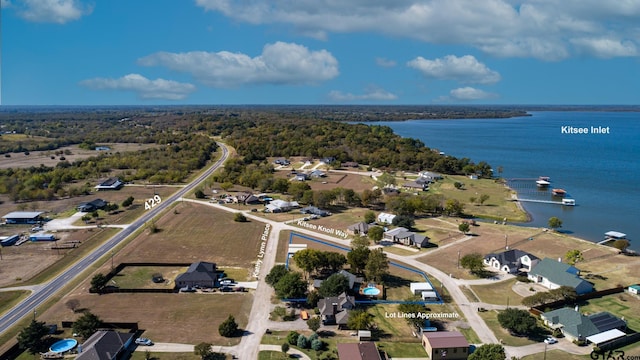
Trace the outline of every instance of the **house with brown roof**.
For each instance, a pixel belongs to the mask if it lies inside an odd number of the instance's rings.
[[[338,358],[341,360],[383,360],[374,342],[363,342],[361,343],[337,343]]]
[[[430,359],[435,360],[443,359],[450,360],[464,360],[468,358],[469,352],[469,344],[464,335],[457,331],[438,331],[434,332],[423,332],[422,339],[422,344]]]

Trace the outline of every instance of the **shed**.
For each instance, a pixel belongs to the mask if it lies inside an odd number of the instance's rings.
[[[358,335],[357,333],[358,341],[369,341],[373,338],[372,337],[371,331],[367,330],[358,330]]]
[[[7,224],[33,224],[37,223],[42,220],[41,215],[44,212],[40,212],[14,211],[16,212],[11,212],[2,217]]]
[[[430,283],[426,282],[422,282],[418,283],[410,283],[410,289],[412,294],[416,295],[420,295],[423,293],[421,292],[434,291],[433,287]]]
[[[0,245],[4,247],[7,246],[11,246],[15,244],[20,238],[20,235],[16,234],[17,235],[10,236],[0,240]]]
[[[628,291],[633,294],[638,295],[640,294],[640,285],[636,285],[638,284],[629,286]]]
[[[52,234],[41,233],[37,233],[29,236],[29,240],[33,242],[38,241],[55,241],[56,239],[54,235]]]

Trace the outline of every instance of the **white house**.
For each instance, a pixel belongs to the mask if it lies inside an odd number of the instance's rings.
[[[382,212],[384,213],[380,213],[377,218],[377,222],[380,224],[392,224],[393,220],[396,216],[396,215]]]
[[[529,272],[541,260],[533,255],[517,249],[512,249],[499,253],[494,253],[486,255],[483,261],[485,265],[497,270],[508,273],[515,273],[519,271],[524,271]]]
[[[299,207],[299,206],[298,202],[294,201],[289,202],[284,200],[276,199],[277,200],[272,200],[266,207],[267,211],[275,213],[280,212],[285,212],[291,210],[291,209]]]
[[[542,285],[550,289],[556,289],[562,286],[567,286],[575,289],[578,295],[584,294],[593,291],[593,285],[580,277],[580,271],[576,268],[567,264],[547,258],[545,258],[532,268],[528,275],[528,279],[534,282]]]

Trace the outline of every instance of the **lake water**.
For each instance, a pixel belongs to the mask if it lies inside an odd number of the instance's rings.
[[[640,222],[637,214],[640,180],[640,113],[630,112],[531,112],[532,116],[506,119],[422,120],[399,122],[382,122],[377,124],[389,126],[400,136],[420,139],[428,146],[454,156],[470,158],[473,162],[486,161],[493,167],[496,174],[505,178],[525,178],[536,179],[540,176],[549,176],[552,183],[550,187],[565,189],[570,197],[575,199],[577,205],[573,207],[552,204],[522,203],[533,219],[527,226],[546,227],[549,217],[556,216],[564,222],[561,230],[579,237],[593,241],[602,241],[605,232],[612,230],[626,233],[631,241],[631,249],[640,250]],[[533,179],[518,191],[521,197],[551,198],[548,194],[542,195],[536,192]],[[600,134],[593,133],[598,128],[602,130]],[[496,172],[502,166],[502,175]]]

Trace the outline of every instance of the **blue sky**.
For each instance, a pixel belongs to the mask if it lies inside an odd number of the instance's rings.
[[[2,105],[227,104],[640,104],[640,0],[270,0],[2,0]]]

